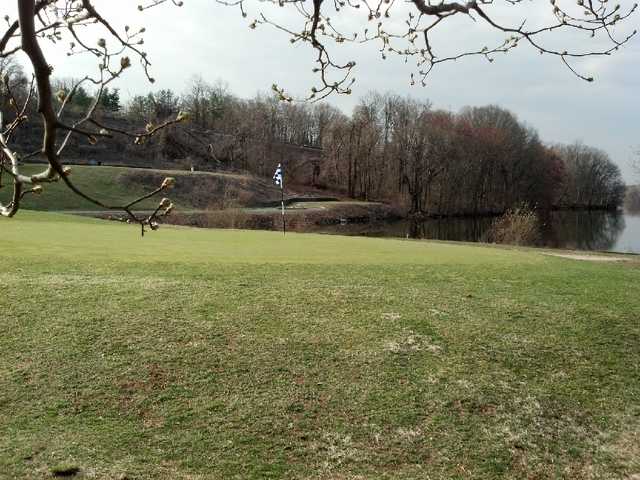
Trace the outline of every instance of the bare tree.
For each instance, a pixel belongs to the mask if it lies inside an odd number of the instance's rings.
[[[635,152],[634,158],[631,161],[631,166],[635,172],[639,180],[640,180],[640,146]]]
[[[571,145],[556,147],[557,152],[564,161],[567,172],[566,180],[560,202],[576,207],[587,208],[618,208],[624,199],[625,187],[619,168],[608,156],[604,151],[578,143]]]
[[[171,202],[164,198],[150,216],[135,215],[133,208],[143,200],[161,193],[172,185],[174,179],[168,178],[155,190],[124,205],[111,205],[100,200],[95,193],[82,191],[72,181],[69,168],[64,165],[63,154],[71,136],[78,135],[92,143],[121,134],[140,145],[164,128],[184,120],[187,115],[179,114],[173,119],[157,124],[150,123],[144,131],[126,131],[97,119],[95,113],[107,88],[131,66],[133,59],[138,61],[151,83],[150,60],[142,48],[144,28],[117,30],[90,0],[17,0],[18,19],[7,18],[7,29],[0,37],[0,59],[7,60],[22,50],[27,56],[33,71],[32,86],[23,100],[12,94],[11,78],[6,75],[4,84],[13,112],[13,118],[4,118],[0,125],[0,172],[10,176],[13,189],[10,203],[0,206],[0,216],[16,215],[24,195],[41,192],[43,183],[61,180],[76,194],[105,209],[122,210],[144,230],[146,226],[156,229],[159,217],[171,211]],[[425,83],[427,77],[437,65],[471,56],[481,56],[492,62],[497,54],[509,52],[526,43],[540,52],[556,57],[581,79],[591,81],[591,77],[578,71],[571,61],[585,57],[609,55],[627,43],[637,32],[616,36],[616,26],[637,10],[637,3],[626,9],[603,0],[579,0],[571,6],[561,6],[560,0],[551,0],[553,20],[546,25],[534,25],[525,19],[512,24],[503,23],[500,13],[501,5],[491,0],[460,2],[433,2],[426,0],[412,0],[404,4],[391,0],[372,2],[365,0],[269,0],[259,3],[255,15],[248,11],[248,0],[215,0],[220,4],[236,7],[245,18],[251,13],[250,28],[269,25],[287,34],[292,43],[306,43],[314,49],[318,82],[305,99],[319,100],[333,93],[350,94],[356,61],[340,62],[334,59],[334,48],[344,44],[378,42],[382,59],[393,54],[415,62],[418,71],[411,74],[412,82]],[[96,74],[83,77],[72,86],[69,92],[54,92],[51,81],[52,69],[41,47],[42,41],[53,41],[60,49],[69,46],[68,55],[88,54],[98,58],[99,68]],[[456,18],[465,18],[507,37],[492,46],[470,45],[460,52],[439,56],[432,40],[433,34],[444,24]],[[31,98],[36,96],[43,127],[42,148],[32,152],[14,152],[11,146],[12,135],[28,120],[27,111]],[[92,102],[80,119],[72,122],[65,120],[64,111],[76,90],[90,84],[96,92]],[[573,32],[596,38],[592,49],[571,51],[555,47],[555,37],[563,32]],[[300,23],[293,26],[276,23],[269,18],[268,7],[288,7],[299,14]],[[45,158],[48,166],[41,173],[28,176],[20,173],[20,162],[38,155]],[[165,4],[182,5],[180,0],[148,0],[137,8],[141,11]],[[353,25],[353,18],[361,18],[366,25],[359,31],[342,31],[342,25]],[[100,28],[105,34],[97,43],[87,41],[87,31]],[[280,100],[291,101],[292,97],[279,85],[272,88]],[[525,8],[523,0],[506,0],[512,7]]]
[[[143,235],[146,226],[156,230],[160,218],[170,212],[173,207],[169,199],[163,198],[151,215],[143,216],[134,213],[134,207],[142,201],[157,195],[172,187],[174,178],[166,178],[158,188],[124,205],[111,205],[96,198],[94,192],[86,192],[76,186],[70,176],[70,168],[65,166],[62,157],[72,135],[84,137],[91,144],[120,134],[129,137],[137,144],[141,144],[162,129],[186,118],[182,115],[158,125],[149,124],[144,132],[130,132],[102,123],[95,115],[111,83],[122,75],[131,65],[131,55],[138,58],[149,80],[154,81],[149,72],[150,63],[145,52],[141,50],[143,29],[133,32],[127,26],[123,33],[116,31],[94,6],[90,0],[18,0],[18,19],[12,21],[6,16],[8,27],[0,39],[0,59],[10,59],[21,50],[27,55],[33,70],[33,79],[24,100],[15,95],[11,74],[3,75],[4,94],[13,110],[13,118],[0,118],[0,173],[10,176],[13,189],[10,203],[0,206],[0,215],[10,217],[16,214],[25,195],[41,193],[43,184],[61,180],[77,195],[105,209],[125,211],[130,220],[140,224]],[[66,90],[53,91],[51,75],[53,68],[47,61],[40,44],[42,40],[60,41],[64,35],[72,37],[68,55],[87,53],[95,56],[99,62],[98,72],[94,76],[88,75],[76,81]],[[37,93],[37,109],[42,119],[43,129],[42,148],[32,152],[15,152],[10,148],[12,137],[28,120],[27,111],[31,98]],[[91,85],[97,90],[94,97],[79,120],[68,122],[64,114],[74,95],[86,85]],[[48,167],[34,175],[25,175],[20,172],[20,165],[23,160],[44,155]],[[86,27],[99,24],[108,34],[94,45],[85,41]]]

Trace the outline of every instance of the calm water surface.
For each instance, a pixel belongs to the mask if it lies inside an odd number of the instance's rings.
[[[553,212],[549,217],[544,219],[541,246],[558,248],[629,253],[640,253],[640,214],[601,212]],[[347,225],[337,225],[323,230],[340,234],[432,239],[456,241],[482,241],[493,222],[492,218],[466,219],[434,219],[418,222],[408,220],[385,224]]]

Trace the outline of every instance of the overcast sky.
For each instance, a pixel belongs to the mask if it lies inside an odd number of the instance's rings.
[[[332,96],[328,101],[349,113],[360,96],[371,90],[386,91],[431,100],[435,107],[457,110],[467,105],[497,104],[515,112],[519,118],[538,130],[543,140],[549,143],[580,141],[604,149],[620,166],[627,181],[636,180],[629,167],[632,152],[640,146],[640,40],[634,38],[628,45],[610,57],[591,58],[579,64],[581,71],[596,78],[593,83],[583,82],[571,74],[557,58],[540,54],[524,45],[490,63],[483,59],[473,58],[442,65],[432,72],[427,87],[409,85],[409,74],[416,69],[398,59],[381,60],[376,45],[341,46],[336,52],[340,60],[356,60],[356,83],[351,96]],[[304,95],[313,84],[313,51],[306,45],[290,45],[287,35],[265,25],[251,30],[247,25],[261,10],[281,23],[300,28],[300,17],[290,8],[268,7],[262,2],[248,0],[248,18],[242,18],[238,9],[221,6],[212,0],[185,0],[182,8],[163,6],[143,12],[137,10],[138,0],[94,0],[94,4],[118,26],[146,27],[144,47],[153,63],[152,72],[157,82],[152,85],[145,81],[140,68],[131,69],[118,84],[125,98],[135,94],[165,88],[181,92],[190,78],[197,74],[210,81],[220,79],[228,83],[230,90],[238,96],[251,97],[259,91],[268,91],[273,83],[278,83],[292,93]],[[433,39],[437,53],[443,54],[499,42],[505,34],[497,35],[464,16],[444,26]],[[502,21],[516,23],[527,17],[529,25],[540,25],[551,20],[551,6],[547,0],[535,1],[498,9],[496,13]],[[88,56],[68,57],[58,49],[47,47],[46,54],[59,77],[77,77],[96,70],[96,59]],[[576,35],[550,38],[551,45],[586,49],[602,40]],[[367,27],[366,17],[344,10],[343,27],[357,31]],[[640,14],[636,14],[618,28],[621,36],[636,29],[640,23]],[[15,3],[4,0],[0,12],[15,18]],[[623,9],[634,3],[621,1]]]

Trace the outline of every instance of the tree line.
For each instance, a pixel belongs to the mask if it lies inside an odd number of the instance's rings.
[[[430,102],[390,94],[382,95],[374,93],[362,98],[350,117],[342,116],[332,122],[323,142],[324,152],[323,178],[327,185],[339,185],[352,197],[368,200],[384,198],[394,200],[412,213],[441,215],[501,213],[512,207],[524,204],[539,208],[617,208],[624,198],[624,183],[619,169],[602,150],[584,145],[547,145],[540,138],[535,129],[523,123],[512,113],[498,106],[468,107],[456,113],[433,108]]]
[[[122,106],[117,89],[107,91],[101,104],[102,111],[152,128],[182,111],[189,114],[190,122],[162,133],[161,140],[167,142],[172,135],[182,136],[184,143],[201,143],[208,148],[193,149],[193,155],[202,155],[211,168],[245,171],[261,176],[270,176],[275,165],[283,161],[290,171],[296,168],[296,156],[283,159],[278,145],[289,144],[319,149],[307,183],[342,193],[351,198],[392,203],[415,215],[471,215],[496,214],[523,204],[542,209],[561,208],[617,208],[623,202],[625,189],[619,169],[603,151],[583,144],[550,145],[541,140],[535,129],[519,120],[515,114],[499,106],[467,107],[456,113],[436,108],[428,101],[391,94],[371,93],[361,98],[350,116],[327,103],[299,104],[279,101],[276,94],[260,94],[251,99],[239,98],[222,82],[212,84],[195,77],[181,94],[167,89],[134,96]],[[91,96],[91,92],[77,90],[69,103],[81,109]],[[68,93],[69,81],[58,80],[54,83],[62,99]],[[12,76],[21,75],[20,70],[11,65]],[[26,87],[28,81],[12,83]]]
[[[272,147],[280,142],[322,148],[322,153],[315,167],[312,183],[333,190],[338,190],[355,199],[389,201],[405,208],[408,213],[441,215],[501,213],[514,206],[525,204],[539,208],[617,208],[624,199],[624,185],[619,168],[602,150],[578,143],[571,145],[548,145],[543,142],[534,128],[523,123],[512,113],[498,106],[468,107],[456,113],[434,108],[430,102],[392,94],[371,93],[361,98],[350,117],[329,104],[294,104],[278,101],[274,95],[260,95],[248,100],[233,96],[223,84],[210,85],[197,78],[182,97],[165,91],[146,96],[147,111],[139,107],[145,104],[144,97],[135,97],[128,109],[129,114],[135,113],[140,119],[159,118],[181,108],[190,111],[194,125],[227,135],[226,147],[219,156],[233,168],[246,170],[259,175],[270,175],[272,167],[280,161]],[[253,147],[252,155],[244,155],[248,145]]]

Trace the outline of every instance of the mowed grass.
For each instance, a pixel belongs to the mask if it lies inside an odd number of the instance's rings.
[[[99,199],[105,203],[120,205],[125,204],[144,194],[143,190],[137,191],[123,184],[119,179],[123,173],[136,170],[122,167],[82,166],[75,165],[70,167],[72,172],[74,182],[81,189],[88,192],[100,191]],[[26,195],[22,203],[22,208],[36,210],[85,210],[92,211],[104,209],[75,195],[70,195],[67,187],[60,181],[43,185],[45,193],[41,195]],[[21,173],[28,175],[36,174],[44,169],[44,165],[26,165],[22,167]],[[10,198],[11,192],[8,186],[0,191],[0,201],[7,202]],[[141,202],[140,208],[154,208],[158,201]],[[2,183],[7,183],[9,179],[5,178]]]
[[[24,211],[15,219],[0,222],[0,478],[50,478],[54,473],[104,479],[354,479],[631,478],[640,473],[640,270],[636,262],[593,263],[548,257],[536,251],[411,241],[312,235],[165,228],[140,238],[138,229],[127,225]]]
[[[137,174],[143,175],[155,172],[163,175],[176,177],[179,181],[181,177],[192,175],[232,177],[233,175],[200,172],[196,173],[174,170],[159,170],[122,167],[74,165],[70,166],[74,184],[84,192],[100,192],[94,196],[103,203],[113,205],[124,205],[157,188],[160,183],[151,185],[133,181]],[[43,185],[44,191],[42,195],[27,194],[21,203],[22,208],[43,211],[103,211],[103,208],[75,195],[70,194],[69,190],[63,182],[60,181]],[[10,180],[6,175],[2,182],[5,188],[0,189],[0,201],[6,203],[10,200],[12,193],[10,188]],[[188,198],[182,196],[178,199],[174,198],[173,192],[167,192],[177,207],[183,209],[194,209]],[[135,208],[144,210],[155,209],[161,196],[139,202]],[[21,166],[21,172],[25,175],[32,175],[40,172],[44,169],[44,165],[32,165]],[[124,181],[125,176],[129,176],[129,181]]]

